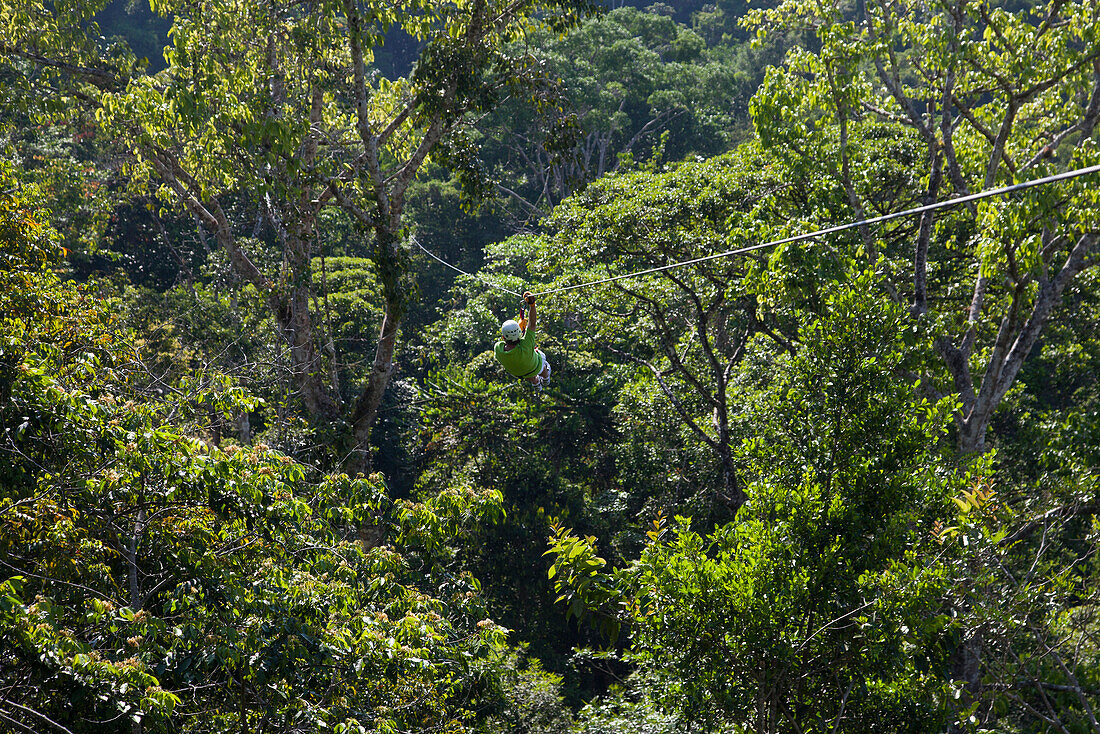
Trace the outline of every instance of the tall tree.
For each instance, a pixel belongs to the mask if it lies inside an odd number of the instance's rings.
[[[761,139],[777,150],[828,171],[843,188],[856,218],[970,193],[1100,161],[1095,139],[1100,112],[1100,38],[1096,34],[1095,3],[1056,1],[1040,5],[1002,6],[962,0],[941,0],[930,4],[866,1],[853,17],[847,3],[815,3],[787,0],[774,9],[755,11],[752,21],[770,32],[807,24],[817,29],[819,49],[791,51],[784,66],[772,69],[753,103],[754,119]],[[1014,383],[1023,364],[1081,271],[1098,264],[1095,187],[1083,180],[1017,197],[988,200],[948,214],[933,213],[877,231],[860,230],[865,251],[872,261],[885,253],[894,290],[909,302],[912,318],[933,336],[939,363],[923,373],[924,387],[957,393],[961,403],[955,419],[960,452],[982,451],[992,416]],[[889,157],[892,141],[909,139],[919,146],[904,175],[883,177],[881,157]],[[953,305],[968,290],[966,309]],[[908,199],[896,197],[898,186]]]
[[[757,732],[938,731],[952,710],[933,701],[950,699],[950,688],[940,675],[943,653],[937,646],[946,618],[937,613],[944,578],[935,564],[924,565],[932,518],[943,514],[946,496],[959,488],[964,476],[950,468],[936,444],[949,422],[950,400],[935,404],[916,398],[892,376],[906,362],[905,310],[891,303],[873,276],[866,274],[826,289],[824,314],[800,330],[798,352],[773,358],[769,372],[757,376],[758,389],[741,389],[738,406],[757,434],[736,447],[750,498],[735,520],[706,533],[694,531],[686,517],[671,526],[658,519],[648,532],[649,542],[637,560],[608,574],[591,538],[583,539],[558,526],[550,544],[556,563],[550,573],[573,613],[606,615],[629,625],[632,658],[657,679],[653,694],[691,730]],[[771,348],[759,336],[749,349]]]
[[[771,70],[754,102],[754,118],[760,137],[777,151],[827,171],[844,191],[856,219],[1098,163],[1097,124],[1100,118],[1100,45],[1093,2],[1053,2],[1023,5],[949,0],[927,3],[814,3],[791,0],[753,15],[765,30],[809,25],[817,30],[818,47],[791,51],[784,67]],[[914,331],[925,335],[931,348],[924,364],[898,376],[920,384],[925,394],[958,396],[954,418],[956,449],[963,457],[988,450],[990,425],[1052,321],[1074,318],[1063,304],[1077,300],[1083,271],[1098,265],[1098,199],[1093,181],[1081,179],[1003,197],[859,232],[864,254],[882,270],[899,302],[907,301]],[[978,621],[963,626],[952,663],[976,705],[987,693],[990,626]],[[1094,512],[1083,494],[1064,507],[1037,507],[1039,517]],[[970,604],[965,581],[956,589],[955,606],[965,608]],[[1001,601],[994,593],[983,600],[995,609]]]
[[[349,441],[349,469],[369,466],[369,438],[380,401],[393,373],[401,320],[416,289],[402,240],[406,191],[430,155],[460,168],[472,165],[474,154],[466,137],[470,116],[492,108],[504,95],[522,95],[537,89],[543,76],[528,54],[508,45],[533,26],[548,25],[560,31],[576,23],[592,5],[586,0],[457,0],[453,2],[324,2],[310,5],[272,0],[229,5],[218,3],[154,3],[155,9],[175,16],[165,71],[150,76],[126,67],[128,77],[94,78],[99,85],[78,90],[100,106],[98,117],[106,129],[131,146],[134,176],[152,175],[162,183],[162,195],[187,210],[226,252],[238,278],[262,294],[288,346],[297,394],[305,411],[318,424],[343,426]],[[369,378],[351,391],[334,389],[321,345],[326,341],[311,306],[319,288],[312,273],[319,214],[328,207],[340,209],[361,228],[364,252],[373,260],[384,296],[384,315]],[[371,69],[372,51],[390,30],[400,27],[423,44],[417,64],[409,77],[390,81]],[[275,265],[265,266],[257,238],[265,233],[275,249]],[[9,56],[49,63],[17,44],[18,38],[4,47]]]
[[[242,395],[237,389],[154,399],[135,390],[144,371],[110,305],[89,286],[63,280],[51,270],[61,257],[57,239],[34,206],[34,192],[0,188],[0,498],[0,730],[14,732],[240,732],[474,730],[496,694],[503,629],[487,620],[474,579],[442,568],[440,549],[454,533],[499,516],[500,493],[446,490],[421,504],[389,500],[377,477],[352,479],[342,474],[322,476],[265,446],[217,448],[200,438],[210,399],[227,413]],[[394,546],[365,543],[359,531],[381,521],[392,527]]]
[[[652,158],[678,160],[690,155],[710,156],[727,149],[740,111],[742,129],[747,127],[745,104],[753,88],[750,78],[726,54],[709,50],[700,36],[664,15],[623,7],[604,14],[561,38],[545,32],[530,38],[538,56],[558,79],[567,102],[551,120],[533,118],[510,105],[488,119],[485,132],[499,142],[494,163],[513,177],[503,192],[520,201],[525,215],[545,213],[571,194],[609,172]]]
[[[790,170],[754,145],[743,145],[736,152],[701,162],[687,162],[660,173],[637,171],[606,177],[562,204],[547,220],[547,239],[538,244],[538,270],[555,279],[550,287],[566,288],[606,277],[686,262],[686,266],[547,296],[554,309],[581,314],[588,348],[611,361],[634,365],[634,388],[622,391],[625,441],[650,442],[670,426],[678,427],[662,445],[658,464],[671,463],[670,456],[683,455],[694,483],[711,496],[706,504],[735,510],[745,498],[736,466],[735,448],[743,438],[736,424],[737,374],[749,341],[759,333],[781,350],[792,350],[801,320],[820,306],[819,289],[843,271],[847,261],[824,251],[774,253],[770,267],[763,255],[689,261],[781,235],[806,221],[802,212],[814,205],[819,213],[842,206],[843,201],[807,171]],[[688,458],[697,452],[706,458]]]

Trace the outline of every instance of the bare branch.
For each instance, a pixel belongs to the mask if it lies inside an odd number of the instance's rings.
[[[1075,503],[1054,508],[1030,520],[1000,542],[1001,545],[1010,546],[1022,540],[1037,530],[1046,527],[1054,520],[1066,520],[1078,517],[1093,516],[1100,514],[1100,503]]]
[[[544,212],[513,190],[497,182],[494,187],[499,191],[506,194],[515,200],[532,215],[540,219],[546,216]]]
[[[63,732],[63,734],[74,734],[71,730],[53,720],[44,714],[32,708],[21,705],[7,699],[0,699],[0,705],[9,706],[23,712],[34,716],[43,721],[58,731]]]
[[[56,69],[68,75],[82,79],[105,91],[117,91],[122,85],[123,79],[116,74],[106,70],[93,68],[54,59],[35,53],[3,44],[0,48],[0,55],[14,56],[31,62],[39,66]]]
[[[239,275],[265,293],[270,290],[270,283],[241,248],[237,244],[226,216],[216,200],[208,201],[201,200],[196,192],[202,189],[171,153],[161,148],[149,148],[145,153],[159,175],[176,193],[189,211],[213,231],[220,244],[225,247],[236,270]]]
[[[712,448],[718,450],[719,442],[706,433],[695,421],[663,378],[662,373],[651,363],[630,353],[619,350],[605,344],[605,348],[619,356],[626,358],[647,368],[652,372],[657,383],[672,405],[682,420],[692,431],[695,435]]]

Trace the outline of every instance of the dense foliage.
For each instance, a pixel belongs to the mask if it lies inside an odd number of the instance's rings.
[[[19,732],[750,732],[1100,732],[1100,559],[1100,203],[1095,174],[801,240],[800,234],[1100,163],[1100,40],[1094,0],[898,3],[495,0],[107,4],[2,0],[0,17],[0,730]],[[555,371],[541,392],[506,378],[491,352],[501,320],[515,316],[523,290],[538,291],[537,338]]]
[[[181,382],[163,399],[141,391],[142,369],[129,335],[92,291],[61,282],[46,265],[58,248],[27,202],[10,198],[4,206],[5,288],[3,292],[4,496],[1,515],[5,577],[2,604],[4,702],[0,715],[15,730],[38,730],[54,721],[71,731],[129,730],[131,720],[151,731],[297,730],[398,731],[413,725],[460,731],[491,709],[503,629],[487,619],[474,578],[447,570],[437,547],[451,536],[499,514],[499,494],[450,489],[423,503],[389,500],[379,477],[324,476],[261,444],[215,446],[188,433],[209,409],[227,414],[250,399],[236,387]],[[380,527],[389,544],[381,546],[372,531]]]

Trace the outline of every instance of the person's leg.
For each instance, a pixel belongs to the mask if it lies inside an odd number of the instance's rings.
[[[536,350],[542,362],[542,368],[539,373],[528,378],[527,378],[530,383],[539,389],[549,378],[550,372],[550,365],[544,354],[540,350]]]

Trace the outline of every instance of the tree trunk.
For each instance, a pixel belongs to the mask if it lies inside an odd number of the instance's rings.
[[[385,302],[383,318],[373,364],[367,383],[356,401],[351,417],[352,446],[345,463],[345,469],[351,474],[369,472],[371,467],[370,436],[383,395],[395,371],[394,359],[399,329],[408,303],[407,256],[400,247],[397,233],[378,225],[376,232],[378,243],[378,264]]]
[[[401,320],[401,307],[387,299],[386,306],[373,366],[367,383],[356,402],[352,417],[352,449],[345,463],[345,467],[349,473],[368,473],[371,467],[370,436],[383,395],[395,371],[394,358],[397,336]]]
[[[993,414],[1013,384],[1054,310],[1059,304],[1064,291],[1082,270],[1096,262],[1090,257],[1097,237],[1087,234],[1080,237],[1053,278],[1044,277],[1039,280],[1038,289],[1026,319],[1021,316],[1026,306],[1022,289],[1016,292],[1007,314],[1003,317],[998,334],[977,391],[968,365],[973,339],[967,334],[959,348],[942,339],[937,344],[962,400],[962,408],[956,419],[958,450],[963,454],[984,451],[986,433]],[[978,287],[985,287],[980,277]]]
[[[311,289],[308,284],[308,265],[303,279],[307,282],[293,285],[291,294],[278,318],[282,333],[289,346],[294,383],[305,409],[315,421],[329,422],[338,418],[341,412],[337,397],[330,392],[326,373],[317,342],[309,306]]]
[[[238,412],[236,420],[238,439],[242,445],[251,445],[252,441],[252,435],[249,412],[244,409]]]
[[[914,253],[914,293],[911,314],[916,317],[922,316],[928,311],[927,290],[928,251],[932,236],[934,217],[933,211],[926,211],[921,216]],[[929,149],[931,160],[931,171],[929,184],[924,197],[925,206],[936,202],[942,178],[942,156],[937,145],[931,145]]]
[[[962,706],[964,708],[980,696],[982,686],[981,681],[983,650],[982,641],[980,635],[977,631],[970,631],[967,637],[951,652],[950,659],[951,678],[964,684]],[[953,724],[948,731],[953,734],[962,730]]]

